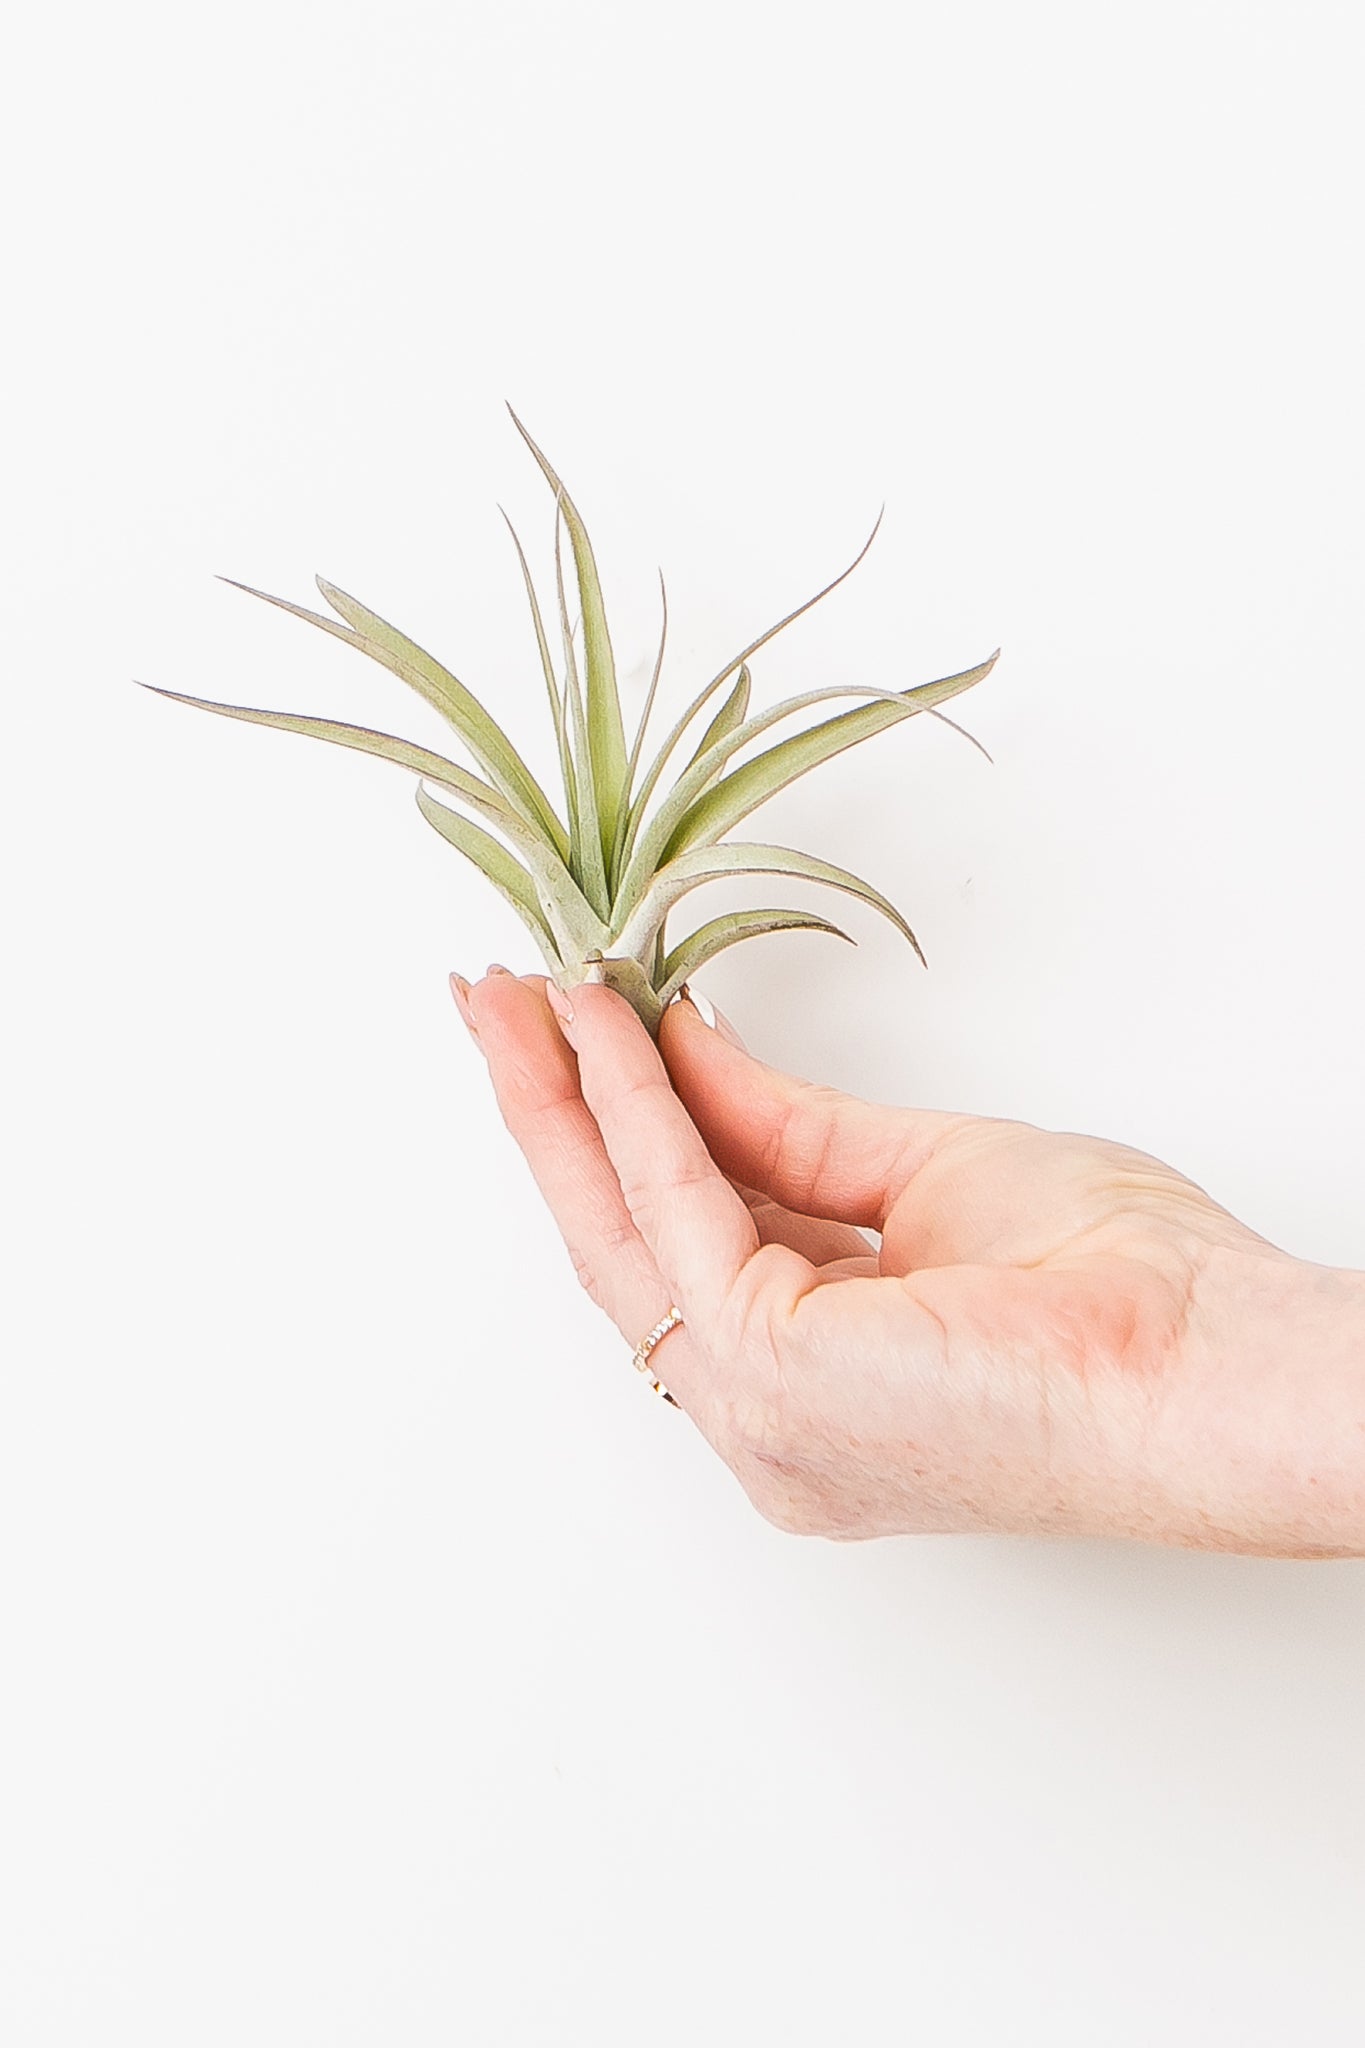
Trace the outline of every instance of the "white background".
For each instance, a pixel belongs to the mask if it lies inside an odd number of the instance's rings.
[[[594,2043],[1358,2044],[1365,2026],[1365,1569],[981,1538],[827,1546],[770,1530],[581,1297],[448,999],[446,971],[534,965],[522,927],[423,823],[395,770],[140,694],[130,680],[441,735],[397,682],[212,580],[219,571],[307,601],[318,568],[448,658],[545,763],[544,700],[501,501],[545,566],[552,505],[501,406],[509,397],[565,475],[593,529],[631,704],[649,672],[662,561],[673,607],[670,703],[852,557],[885,499],[885,527],[858,576],[758,660],[758,701],[847,678],[902,687],[1005,650],[962,714],[995,765],[928,720],[896,729],[771,806],[765,829],[865,871],[909,911],[932,971],[855,906],[859,952],[802,934],[736,950],[703,980],[766,1058],[880,1097],[988,1110],[1120,1137],[1170,1157],[1265,1234],[1312,1260],[1365,1265],[1362,890],[1360,123],[1352,5],[988,5],[528,4],[35,8],[8,34],[5,130],[6,1150],[15,1197],[0,1453],[0,2020],[14,2047]]]

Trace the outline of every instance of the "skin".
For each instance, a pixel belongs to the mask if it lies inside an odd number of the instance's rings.
[[[688,999],[667,1010],[656,1047],[625,1002],[604,986],[583,985],[568,1000],[552,984],[494,969],[475,986],[451,977],[458,1008],[486,1060],[501,1111],[559,1225],[582,1283],[632,1348],[675,1302],[685,1317],[650,1360],[679,1406],[733,1471],[758,1511],[781,1529],[845,1540],[924,1532],[999,1532],[1116,1538],[1285,1557],[1365,1556],[1365,1275],[1311,1265],[1276,1250],[1167,1165],[1119,1145],[993,1119],[873,1105],[781,1073],[750,1057],[722,1019],[713,1029]]]

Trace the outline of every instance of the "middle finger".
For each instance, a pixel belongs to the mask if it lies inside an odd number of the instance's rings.
[[[491,975],[470,990],[467,997],[504,1121],[521,1149],[560,1230],[582,1284],[633,1347],[670,1307],[666,1285],[628,1210],[597,1125],[581,1096],[576,1062],[546,1002],[543,977],[521,979],[504,972]],[[670,1358],[682,1346],[686,1333],[678,1330],[667,1340]]]

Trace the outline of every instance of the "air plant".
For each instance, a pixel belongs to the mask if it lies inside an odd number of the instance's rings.
[[[772,931],[807,930],[850,936],[823,917],[801,909],[750,909],[714,917],[670,947],[666,922],[687,895],[706,882],[737,876],[773,876],[820,884],[856,897],[888,918],[923,959],[916,937],[900,912],[872,885],[840,867],[793,848],[761,843],[722,843],[726,834],[767,800],[829,758],[905,718],[930,711],[983,679],[998,656],[962,672],[899,692],[851,683],[811,690],[750,716],[750,657],[846,578],[864,557],[878,528],[842,575],[748,644],[695,695],[646,765],[644,740],[658,690],[667,631],[667,597],[663,591],[663,630],[643,711],[629,748],[596,561],[582,518],[550,464],[513,413],[512,418],[554,493],[556,605],[561,671],[557,672],[542,610],[520,540],[508,520],[523,575],[554,728],[564,803],[559,811],[498,723],[461,681],[399,630],[320,576],[317,585],[334,618],[233,583],[360,650],[413,688],[450,724],[478,773],[420,745],[371,729],[321,718],[228,705],[161,689],[157,693],[226,716],[322,739],[391,761],[418,776],[417,803],[424,818],[483,873],[525,923],[558,985],[571,989],[591,970],[624,995],[652,1033],[672,996],[708,961],[737,942]],[[865,700],[740,759],[745,749],[792,715],[837,698]],[[693,725],[719,696],[721,700],[671,785],[664,778]],[[581,620],[570,626],[561,541],[568,532]]]

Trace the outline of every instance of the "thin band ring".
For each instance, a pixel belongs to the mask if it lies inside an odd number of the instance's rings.
[[[654,1350],[673,1330],[683,1325],[683,1317],[676,1305],[671,1305],[666,1313],[638,1344],[631,1359],[635,1369],[649,1377],[653,1390],[672,1406],[680,1405],[652,1372],[649,1361]]]

